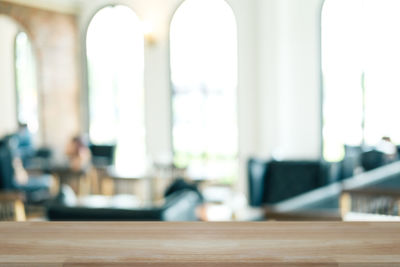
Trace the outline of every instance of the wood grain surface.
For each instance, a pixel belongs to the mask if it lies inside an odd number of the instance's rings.
[[[207,266],[400,266],[400,223],[372,223],[366,222],[354,223],[332,222],[291,222],[209,223],[123,222],[42,222],[13,223],[0,223],[0,266]]]

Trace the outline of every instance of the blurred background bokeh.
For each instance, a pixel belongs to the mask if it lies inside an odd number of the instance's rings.
[[[400,216],[400,126],[398,122],[400,89],[400,37],[395,33],[400,26],[400,0],[122,0],[118,1],[100,0],[0,0],[0,220],[200,220],[204,221],[315,220],[398,220]]]

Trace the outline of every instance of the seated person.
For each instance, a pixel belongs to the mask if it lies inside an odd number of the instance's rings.
[[[15,135],[17,143],[17,149],[18,155],[21,159],[24,166],[28,166],[29,160],[33,157],[35,153],[35,149],[33,144],[32,135],[29,130],[27,124],[23,123],[19,123],[17,132]]]
[[[8,136],[0,141],[0,190],[5,191],[14,191],[16,190],[26,192],[27,201],[33,203],[37,203],[50,198],[51,176],[47,175],[29,176],[25,169],[19,156],[16,148],[17,142],[15,136]]]
[[[82,137],[77,135],[78,136],[73,137],[69,143],[67,145],[66,150],[65,152],[68,157],[69,161],[69,167],[74,171],[78,171],[85,170],[90,165],[91,155],[90,151],[88,147],[84,142]]]
[[[384,136],[376,146],[376,149],[379,151],[384,153],[388,161],[392,161],[396,160],[398,156],[397,153],[397,149],[396,145],[392,142],[391,138],[387,136]]]

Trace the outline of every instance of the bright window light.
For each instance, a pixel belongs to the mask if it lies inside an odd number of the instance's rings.
[[[89,83],[89,100],[90,124],[89,129],[91,142],[97,144],[107,144],[112,143],[116,144],[115,167],[117,172],[139,175],[144,173],[146,165],[146,156],[144,110],[144,95],[143,80],[144,58],[144,40],[141,22],[133,11],[125,6],[118,5],[106,7],[97,12],[90,23],[87,33],[86,45]]]
[[[400,126],[397,122],[400,109],[398,102],[400,98],[400,81],[398,77],[400,70],[400,35],[396,34],[400,28],[400,0],[326,0],[322,12],[322,66],[324,86],[323,97],[323,126],[324,156],[326,160],[337,161],[343,158],[344,145],[376,145],[383,136],[389,136],[395,143],[400,144]]]
[[[231,8],[224,0],[185,0],[176,12],[171,23],[170,40],[171,75],[173,90],[172,102],[173,110],[173,138],[174,160],[175,164],[181,167],[188,167],[188,175],[194,178],[221,179],[231,183],[237,176],[237,149],[238,138],[236,105],[237,69],[237,30],[235,18]]]
[[[17,114],[19,123],[27,124],[31,133],[36,133],[38,129],[38,97],[35,62],[32,47],[29,38],[25,32],[20,32],[16,35],[15,44],[15,74],[16,80],[17,102]]]

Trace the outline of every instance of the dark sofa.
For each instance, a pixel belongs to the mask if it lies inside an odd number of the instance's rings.
[[[201,196],[193,190],[188,190],[184,189],[172,193],[165,198],[164,204],[160,206],[144,207],[140,207],[132,209],[122,208],[101,208],[65,205],[67,204],[59,201],[53,201],[49,203],[46,208],[47,218],[52,221],[196,221],[197,219],[195,212],[198,205],[202,203]]]

